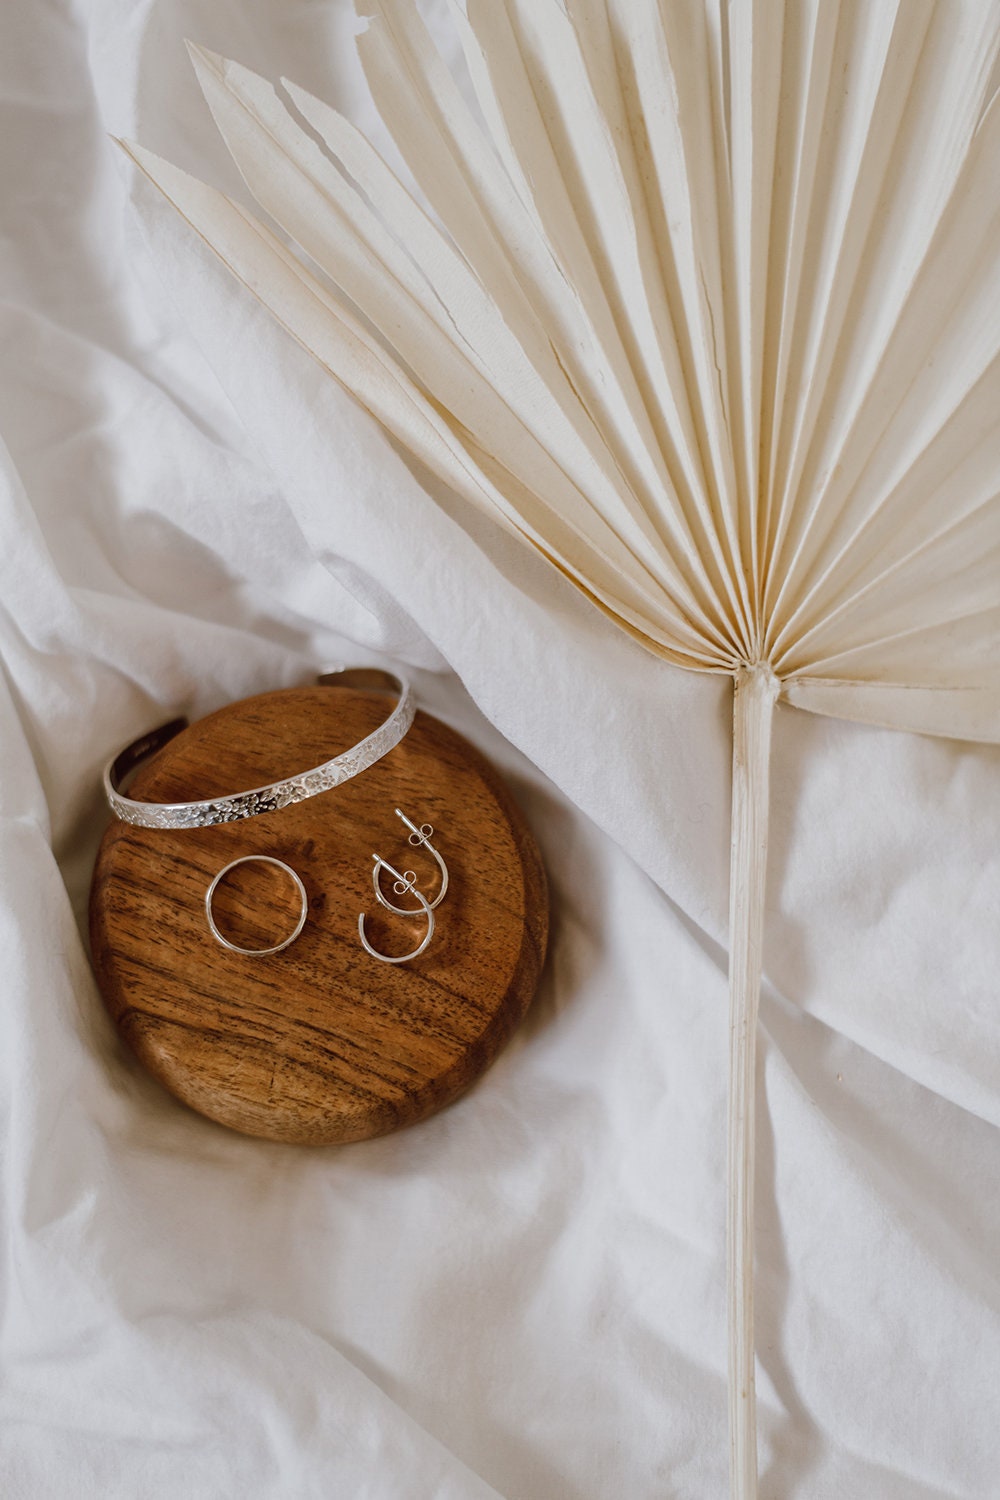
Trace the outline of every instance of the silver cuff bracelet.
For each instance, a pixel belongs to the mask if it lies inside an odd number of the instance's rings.
[[[389,717],[372,733],[346,751],[312,769],[279,781],[228,796],[180,803],[154,803],[132,800],[120,790],[140,763],[159,750],[187,726],[187,719],[177,718],[140,737],[110,760],[103,774],[105,792],[112,811],[120,819],[134,826],[169,829],[204,827],[257,816],[294,804],[344,783],[378,761],[400,742],[411,726],[416,710],[412,689],[404,678],[379,670],[355,668],[322,675],[318,679],[319,684],[392,692],[399,698]]]

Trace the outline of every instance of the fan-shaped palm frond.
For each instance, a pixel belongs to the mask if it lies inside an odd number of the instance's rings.
[[[760,980],[769,739],[775,699],[823,713],[959,737],[1000,741],[1000,107],[990,84],[1000,45],[1000,11],[972,0],[787,0],[469,0],[467,15],[454,8],[475,99],[450,76],[410,0],[357,0],[369,23],[357,40],[372,95],[423,196],[419,202],[347,119],[287,81],[288,104],[247,69],[194,48],[195,67],[219,127],[254,197],[313,263],[311,267],[237,203],[132,145],[130,154],[257,297],[397,437],[455,489],[529,541],[645,646],[680,667],[732,674],[736,682],[731,910],[730,1398],[734,1495],[756,1493],[752,1280],[754,1034]]]

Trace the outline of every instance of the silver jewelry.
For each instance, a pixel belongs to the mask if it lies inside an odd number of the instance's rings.
[[[358,920],[359,937],[363,947],[371,956],[383,962],[395,964],[407,962],[420,956],[427,948],[433,936],[435,925],[435,919],[431,905],[417,889],[414,872],[408,870],[402,874],[377,854],[373,854],[374,866],[373,879],[378,893],[378,876],[383,867],[394,879],[393,891],[400,895],[410,893],[416,897],[419,907],[412,909],[391,907],[392,910],[410,915],[418,915],[422,912],[426,918],[428,926],[427,933],[419,946],[409,953],[396,957],[391,957],[376,950],[367,939],[364,928],[365,914],[360,914]],[[390,905],[384,901],[382,905]]]
[[[305,924],[308,912],[308,899],[303,882],[294,869],[280,859],[264,855],[248,855],[233,860],[216,874],[205,895],[205,908],[208,925],[213,936],[225,948],[238,954],[250,956],[262,956],[279,952],[290,945],[300,934]],[[277,866],[291,878],[298,890],[301,910],[297,923],[290,935],[277,944],[264,948],[248,948],[237,945],[223,935],[216,924],[213,911],[213,898],[219,882],[230,871],[240,865],[249,863],[263,863]]]
[[[441,884],[437,896],[427,904],[432,911],[438,907],[448,891],[449,873],[445,861],[430,841],[434,833],[433,827],[426,823],[418,827],[397,807],[395,813],[411,831],[408,836],[408,843],[414,847],[424,846],[436,861],[441,873]],[[408,909],[400,907],[389,901],[382,891],[380,880],[380,866],[376,863],[372,873],[373,884],[376,897],[384,908],[399,913],[405,913]]]
[[[412,725],[416,708],[411,687],[404,677],[377,670],[350,669],[318,677],[319,684],[376,689],[398,695],[396,706],[381,726],[354,746],[313,769],[273,783],[228,796],[178,803],[154,803],[132,800],[122,793],[123,784],[140,763],[166,744],[188,725],[185,718],[174,719],[136,740],[108,762],[103,775],[105,793],[114,815],[126,822],[139,827],[174,829],[205,827],[264,814],[304,800],[342,784],[371,766],[397,745]]]

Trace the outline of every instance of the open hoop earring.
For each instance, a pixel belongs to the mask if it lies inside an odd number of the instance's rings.
[[[427,822],[418,828],[398,807],[395,811],[409,830],[408,843],[414,847],[424,846],[433,857],[439,868],[441,876],[440,888],[434,900],[426,902],[430,910],[436,909],[447,893],[449,882],[449,873],[445,861],[430,841],[435,829]],[[375,894],[382,907],[400,914],[406,913],[407,909],[394,904],[383,893],[380,882],[380,864],[376,862],[372,876]],[[394,888],[397,894],[404,894],[397,884]]]
[[[410,893],[418,899],[419,907],[412,909],[394,907],[384,899],[382,904],[402,914],[413,915],[424,914],[428,924],[427,933],[418,947],[411,952],[400,956],[391,956],[381,953],[372,946],[366,936],[364,928],[365,914],[360,914],[358,920],[359,939],[367,954],[380,961],[395,964],[407,962],[419,957],[427,948],[433,936],[435,921],[431,905],[416,888],[414,872],[407,871],[402,874],[377,854],[373,854],[374,866],[373,876],[378,894],[378,874],[383,867],[394,879],[394,892],[399,895]]]

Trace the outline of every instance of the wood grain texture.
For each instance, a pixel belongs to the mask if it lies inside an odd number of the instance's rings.
[[[211,828],[168,831],[110,823],[96,861],[90,901],[92,955],[101,991],[119,1030],[140,1061],[177,1097],[204,1115],[244,1133],[287,1142],[320,1144],[361,1140],[417,1122],[454,1100],[488,1067],[516,1027],[536,990],[549,928],[546,882],[537,848],[505,784],[482,756],[455,732],[420,712],[408,736],[381,761],[344,785],[277,812]],[[228,706],[187,729],[136,774],[129,795],[152,801],[187,800],[242,790],[316,766],[374,730],[386,715],[385,696],[339,688],[308,687],[265,694]],[[279,954],[249,958],[227,951],[210,935],[203,906],[207,886],[225,864],[247,854],[268,854],[291,864],[305,884],[310,912],[301,936]],[[387,954],[410,951],[427,930],[423,919],[396,916],[378,907],[371,885],[372,852],[416,873],[422,891],[432,900],[439,883],[433,858],[408,844],[397,806],[417,823],[430,822],[452,878],[429,949],[411,964],[383,965],[364,953],[357,936],[357,916],[364,910],[369,939]],[[268,865],[241,866],[221,883],[213,910],[226,937],[247,946],[277,942],[293,928],[299,901],[288,878]]]

